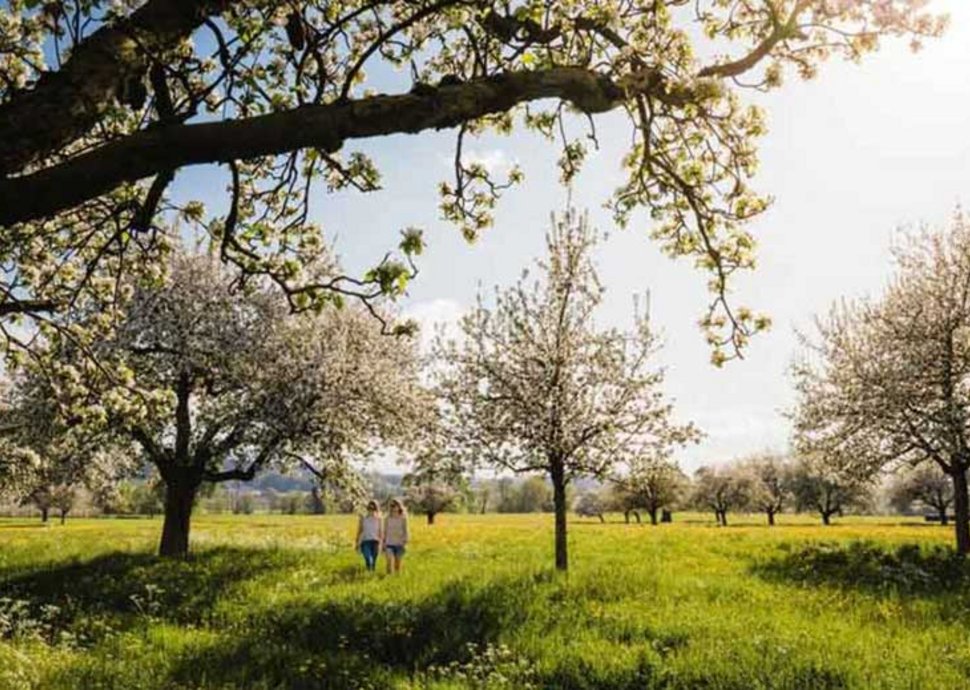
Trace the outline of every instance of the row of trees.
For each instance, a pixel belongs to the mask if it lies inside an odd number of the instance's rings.
[[[768,525],[774,525],[777,515],[787,511],[817,513],[824,524],[829,524],[833,516],[849,511],[865,512],[872,510],[882,488],[885,501],[895,512],[932,514],[943,524],[947,524],[953,503],[953,493],[946,476],[937,469],[926,467],[899,473],[885,486],[879,487],[874,478],[861,480],[850,474],[833,471],[830,464],[818,458],[789,458],[771,454],[763,454],[721,465],[702,467],[690,478],[673,463],[654,463],[637,473],[615,479],[608,487],[583,493],[576,502],[577,514],[602,518],[605,512],[622,512],[628,522],[632,514],[639,523],[641,513],[646,513],[655,525],[662,510],[687,509],[713,512],[719,525],[727,525],[729,512],[764,513]]]
[[[87,342],[60,329],[44,330],[45,348],[23,364],[3,396],[0,481],[42,509],[69,510],[69,486],[83,484],[95,493],[150,464],[165,488],[161,554],[185,555],[192,507],[202,486],[252,478],[264,468],[301,467],[315,475],[323,489],[359,497],[362,484],[350,461],[394,444],[413,465],[403,483],[410,502],[432,520],[466,493],[468,477],[480,467],[545,476],[552,490],[557,568],[566,569],[568,489],[579,478],[613,482],[616,502],[624,512],[645,511],[655,522],[660,511],[686,499],[713,512],[722,525],[734,510],[760,510],[772,521],[785,508],[817,510],[824,520],[864,501],[882,469],[917,468],[898,482],[897,501],[916,500],[945,516],[950,501],[955,508],[958,549],[965,551],[968,386],[970,370],[970,228],[960,215],[948,233],[923,234],[899,251],[900,272],[883,301],[839,306],[822,328],[817,360],[795,367],[801,402],[794,416],[799,461],[791,464],[769,456],[697,471],[688,493],[684,476],[670,458],[675,449],[700,438],[692,424],[677,424],[662,391],[663,372],[650,364],[657,345],[645,314],[636,312],[631,330],[597,328],[594,315],[604,295],[591,257],[598,238],[583,217],[571,211],[555,221],[536,277],[496,293],[493,305],[482,300],[460,323],[461,339],[436,341],[431,366],[422,372],[412,340],[383,336],[378,320],[354,306],[315,314],[291,313],[273,288],[257,282],[238,285],[208,256],[179,255],[163,281],[130,285],[125,311],[100,340]],[[91,313],[94,331],[102,315]]]

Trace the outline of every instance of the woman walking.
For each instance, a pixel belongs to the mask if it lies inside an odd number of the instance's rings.
[[[355,541],[357,550],[364,556],[366,570],[374,571],[376,567],[376,562],[380,547],[384,540],[384,526],[382,522],[378,503],[374,500],[370,500],[366,505],[367,514],[360,517]]]
[[[402,561],[409,538],[408,521],[406,512],[402,501],[398,499],[391,499],[389,503],[389,512],[384,522],[383,535],[385,551],[387,562],[387,573],[399,573],[402,566]]]

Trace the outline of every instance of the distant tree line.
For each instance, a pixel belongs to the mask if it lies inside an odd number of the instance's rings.
[[[712,513],[718,525],[728,526],[730,513],[763,513],[768,526],[775,525],[777,516],[783,513],[815,513],[826,526],[835,517],[850,513],[890,512],[908,515],[921,515],[947,525],[953,504],[953,493],[945,474],[927,465],[893,475],[888,482],[875,477],[861,479],[850,473],[840,473],[819,458],[805,457],[790,458],[779,454],[763,453],[716,465],[702,466],[689,478],[674,462],[648,463],[638,473],[619,477],[603,486],[580,493],[574,503],[574,510],[580,516],[597,518],[604,522],[607,513],[622,514],[626,522],[640,522],[646,515],[652,524],[660,522],[664,511],[685,510]]]

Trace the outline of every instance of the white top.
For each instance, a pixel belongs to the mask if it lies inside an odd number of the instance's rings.
[[[361,518],[360,531],[360,541],[379,541],[381,537],[380,530],[381,524],[380,517],[373,515],[368,515]]]
[[[407,518],[403,516],[392,516],[390,515],[385,518],[384,529],[385,544],[390,545],[398,546],[407,544],[409,537]]]

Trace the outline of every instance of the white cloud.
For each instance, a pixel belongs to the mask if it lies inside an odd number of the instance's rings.
[[[502,149],[494,148],[492,149],[477,150],[473,149],[465,151],[463,157],[464,165],[478,164],[484,167],[489,174],[499,176],[506,175],[518,162],[512,158]],[[443,165],[453,169],[454,159],[452,155],[440,155],[440,159]]]
[[[446,337],[453,337],[457,335],[457,326],[464,310],[456,300],[442,298],[416,303],[405,311],[404,318],[413,319],[418,323],[422,350],[427,351],[439,330],[443,331]]]
[[[464,160],[466,165],[476,163],[482,165],[491,175],[505,174],[514,166],[515,162],[501,149],[493,149],[482,151],[471,151],[465,155]]]

